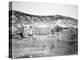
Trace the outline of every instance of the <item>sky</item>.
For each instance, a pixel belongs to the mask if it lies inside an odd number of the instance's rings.
[[[76,5],[72,5],[68,4],[70,5],[66,4],[60,4],[52,3],[48,3],[34,2],[23,2],[19,1],[21,2],[13,1],[12,4],[12,10],[16,10],[19,11],[30,14],[37,15],[61,15],[71,17],[78,19],[78,6]]]

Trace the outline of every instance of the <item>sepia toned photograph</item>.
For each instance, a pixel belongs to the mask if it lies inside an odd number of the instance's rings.
[[[61,4],[49,3],[33,2],[29,2],[15,1],[11,1],[13,2],[9,2],[9,58],[17,59],[22,58],[30,58],[47,57],[63,56],[67,55],[65,56],[74,55],[78,55],[78,6],[76,5]]]

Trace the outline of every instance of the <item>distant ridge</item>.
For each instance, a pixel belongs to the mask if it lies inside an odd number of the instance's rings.
[[[77,19],[70,17],[59,15],[44,15],[46,16],[42,15],[36,15],[25,13],[20,11],[14,10],[10,10],[9,13],[12,13],[12,11],[15,15],[16,13],[24,16],[24,15],[36,17],[51,17],[59,19],[64,19],[64,18],[68,19],[77,20]]]

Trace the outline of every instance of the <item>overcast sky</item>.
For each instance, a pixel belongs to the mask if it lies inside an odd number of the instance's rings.
[[[78,6],[76,5],[72,5],[60,4],[48,3],[34,2],[18,2],[14,1],[12,4],[12,9],[15,10],[16,10],[26,13],[30,14],[28,13],[35,15],[58,15],[56,14],[60,15],[69,16],[69,17],[78,18]]]

